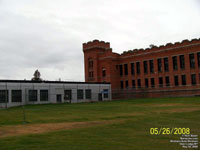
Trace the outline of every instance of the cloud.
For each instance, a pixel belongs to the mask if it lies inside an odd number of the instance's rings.
[[[189,1],[185,0],[173,0],[163,1],[155,0],[147,1],[143,0],[139,1],[133,0],[109,0],[105,1],[99,0],[93,1],[85,0],[69,1],[61,0],[56,1],[50,0],[45,0],[41,1],[37,0],[22,0],[18,1],[12,0],[0,0],[0,57],[0,78],[8,79],[31,79],[33,73],[36,69],[40,70],[43,79],[50,80],[54,80],[60,78],[64,80],[84,80],[84,67],[82,47],[82,43],[95,39],[104,40],[111,43],[112,50],[119,53],[125,50],[148,47],[151,44],[159,45],[171,42],[179,41],[186,39],[199,38],[200,32],[199,30],[200,22],[197,18],[200,16],[199,1],[193,0]]]

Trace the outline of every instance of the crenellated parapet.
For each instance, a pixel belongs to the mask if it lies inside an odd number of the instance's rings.
[[[200,38],[198,39],[186,40],[188,39],[181,41],[183,42],[167,43],[166,45],[162,45],[158,46],[153,45],[149,48],[143,49],[137,49],[125,51],[120,55],[131,55],[140,54],[148,52],[159,51],[159,50],[170,49],[170,48],[173,49],[182,47],[195,44],[200,44]]]
[[[111,43],[102,41],[96,40],[91,41],[86,43],[83,43],[83,51],[86,50],[96,48],[110,49],[110,44]]]

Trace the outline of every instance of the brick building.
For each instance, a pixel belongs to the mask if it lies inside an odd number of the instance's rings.
[[[147,97],[174,96],[187,96],[200,95],[200,39],[194,39],[190,41],[188,40],[183,40],[182,42],[170,43],[158,47],[153,45],[146,49],[139,49],[131,50],[121,53],[123,54],[114,53],[110,47],[110,43],[96,40],[83,44],[84,59],[85,67],[85,82],[111,82],[113,98]]]

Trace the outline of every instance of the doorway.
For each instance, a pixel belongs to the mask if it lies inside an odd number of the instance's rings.
[[[60,94],[58,94],[56,95],[57,103],[61,103],[62,101],[62,95]]]
[[[98,96],[98,100],[101,101],[102,101],[102,93],[99,93]]]

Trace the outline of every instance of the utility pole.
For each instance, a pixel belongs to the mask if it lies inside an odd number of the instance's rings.
[[[26,121],[26,113],[25,109],[26,101],[26,88],[25,90],[25,96],[24,103],[24,105],[22,100],[22,102],[23,116],[23,122],[25,125]],[[21,81],[20,83],[20,87],[21,91],[22,91]]]

